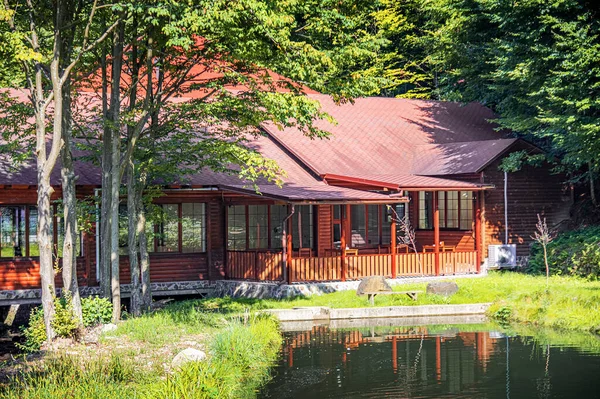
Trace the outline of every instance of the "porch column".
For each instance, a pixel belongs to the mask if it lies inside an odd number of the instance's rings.
[[[346,235],[347,225],[347,220],[349,213],[350,209],[349,205],[345,205],[343,210],[340,205],[341,231],[340,243],[341,251],[341,281],[346,281],[347,273],[346,253],[347,239]]]
[[[475,238],[476,260],[476,272],[479,274],[481,270],[482,256],[483,252],[482,243],[482,231],[481,202],[481,196],[484,193],[480,191],[475,193],[476,197],[475,216]]]
[[[434,245],[435,257],[435,270],[436,276],[440,276],[440,232],[439,215],[438,192],[434,190],[433,195],[433,211],[434,233],[434,241],[435,247]]]
[[[293,256],[292,249],[293,251],[292,230],[293,227],[292,222],[292,217],[289,217],[287,221],[286,244],[286,257],[287,277],[287,281],[289,285],[293,282],[292,271],[292,262]],[[293,214],[293,206],[288,204],[288,215]]]
[[[396,258],[397,250],[397,243],[396,224],[396,220],[393,214],[392,215],[390,227],[391,231],[391,250],[390,250],[392,258],[391,265],[391,270],[392,278],[397,278],[397,256]]]

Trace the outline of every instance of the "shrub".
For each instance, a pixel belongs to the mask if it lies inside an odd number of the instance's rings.
[[[26,327],[20,327],[24,337],[24,341],[21,343],[17,343],[17,347],[22,350],[28,352],[34,352],[40,349],[41,346],[47,338],[45,327],[42,307],[40,306],[31,309],[29,321],[29,325]]]
[[[71,294],[67,291],[63,291],[63,297],[54,299],[55,311],[55,315],[51,322],[51,324],[58,337],[69,338],[74,338],[78,333],[80,326],[74,311]]]
[[[600,278],[600,225],[587,228],[566,232],[559,235],[551,242],[547,245],[550,270],[552,274],[569,275],[584,277],[596,280]],[[534,244],[531,249],[531,254],[528,267],[530,272],[536,273],[540,273],[545,270],[542,247],[538,244]]]
[[[109,323],[112,317],[112,303],[106,298],[95,297],[82,298],[82,306],[83,322],[86,327]]]

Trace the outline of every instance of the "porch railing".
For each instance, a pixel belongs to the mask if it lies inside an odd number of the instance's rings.
[[[397,277],[422,276],[436,276],[435,253],[430,253],[386,254],[371,254],[346,256],[345,276],[347,280],[357,280],[368,276],[381,275],[389,278],[392,277],[392,256],[396,256]],[[249,251],[228,251],[227,258],[227,277],[231,279],[239,279],[259,281],[282,281],[282,264],[283,258],[281,253]],[[342,269],[342,256],[317,257],[293,258],[288,266],[289,279],[293,282],[312,282],[341,280],[344,273]],[[460,252],[446,252],[440,253],[440,275],[451,275],[477,273],[477,251],[464,251]]]

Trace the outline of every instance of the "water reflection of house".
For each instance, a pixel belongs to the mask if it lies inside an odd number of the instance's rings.
[[[481,372],[485,373],[491,356],[497,348],[497,341],[491,338],[487,332],[458,332],[432,333],[425,326],[388,329],[332,330],[324,326],[316,326],[310,331],[295,332],[286,334],[283,355],[288,368],[294,367],[294,354],[303,349],[319,349],[327,353],[320,360],[333,367],[339,363],[346,368],[353,357],[353,352],[359,351],[373,343],[389,343],[390,372],[404,374],[405,378],[424,381],[434,379],[440,383],[448,384],[449,392],[458,392],[476,381],[476,374]]]

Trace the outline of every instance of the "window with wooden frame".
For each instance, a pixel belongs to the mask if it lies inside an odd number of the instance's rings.
[[[38,214],[36,206],[28,205],[12,205],[8,206],[0,206],[0,258],[39,257],[39,247],[37,237]],[[62,257],[64,238],[63,220],[62,215],[58,214],[59,209],[57,205],[53,205],[53,216],[52,225],[54,249],[55,256]],[[81,256],[83,255],[81,232],[77,236],[77,242],[75,248],[75,256]]]
[[[157,204],[160,209],[160,220],[157,224],[148,223],[146,227],[147,244],[148,252],[163,253],[201,253],[206,252],[206,203],[175,203],[173,204]],[[119,254],[128,256],[128,217],[126,205],[121,205],[119,211]]]
[[[282,246],[283,223],[289,213],[287,205],[230,205],[228,209],[227,225],[228,243],[227,249],[240,251],[249,250],[281,250]],[[295,211],[292,217],[292,245],[294,249],[314,247],[314,217],[313,206],[295,206]]]
[[[395,213],[390,214],[386,205],[372,205],[366,204],[364,205],[351,205],[350,210],[350,223],[351,239],[349,243],[354,248],[367,247],[376,247],[379,245],[388,245],[391,241],[391,217],[396,217],[403,218],[405,214],[405,204],[398,204],[392,207]]]
[[[472,191],[438,191],[438,198],[439,220],[440,229],[453,230],[471,230],[473,221],[473,201],[474,197]],[[433,192],[428,192],[420,191],[418,194],[418,228],[422,230],[429,230],[433,229]]]

